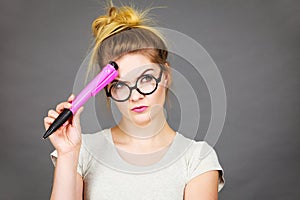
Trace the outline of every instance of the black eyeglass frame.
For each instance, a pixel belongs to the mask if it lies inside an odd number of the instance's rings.
[[[130,91],[128,97],[126,99],[122,100],[115,99],[111,94],[112,85],[109,89],[108,89],[107,85],[105,88],[106,96],[109,97],[118,102],[122,102],[126,101],[131,97],[132,93],[132,92],[135,88],[140,94],[145,95],[149,95],[153,93],[157,90],[158,84],[160,83],[162,76],[164,70],[160,63],[159,65],[160,69],[160,73],[158,78],[154,77],[153,75],[147,74],[147,76],[151,76],[156,81],[156,85],[152,92],[146,93],[141,92],[137,86],[139,80],[145,76],[146,75],[141,75],[136,81],[135,85],[131,87],[128,84],[124,83],[125,86],[129,88]]]

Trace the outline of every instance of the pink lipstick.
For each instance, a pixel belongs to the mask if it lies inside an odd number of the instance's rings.
[[[144,112],[148,107],[149,106],[139,106],[135,107],[132,109],[131,110],[138,113]]]

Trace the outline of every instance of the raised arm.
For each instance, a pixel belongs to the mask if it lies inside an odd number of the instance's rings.
[[[52,186],[51,200],[77,200],[82,199],[83,183],[81,176],[77,173],[77,169],[80,149],[81,145],[81,139],[80,114],[84,108],[80,108],[70,121],[67,122],[54,133],[48,137],[55,148],[57,152],[57,156],[54,173],[53,188]],[[71,95],[68,100],[68,102],[63,102],[57,105],[56,110],[49,110],[48,115],[44,120],[45,130],[51,125],[58,115],[62,112],[64,108],[71,108],[71,103],[75,97]]]

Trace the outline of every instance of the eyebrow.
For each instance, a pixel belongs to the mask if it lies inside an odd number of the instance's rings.
[[[153,71],[155,70],[152,68],[148,68],[150,69],[147,69],[139,75],[136,79],[140,78],[141,76],[147,72],[152,70]],[[125,83],[129,83],[129,81],[126,81],[118,79],[114,79],[112,82],[112,83],[115,82],[120,81]]]

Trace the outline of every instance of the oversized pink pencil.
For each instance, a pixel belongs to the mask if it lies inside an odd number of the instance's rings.
[[[118,71],[118,66],[115,62],[111,61],[110,63],[106,65],[96,77],[84,88],[74,100],[72,103],[72,105],[71,109],[64,109],[62,113],[58,116],[48,129],[43,136],[44,140],[45,139],[53,133],[60,127],[70,118],[76,113],[79,108],[93,96],[95,96],[98,92],[115,79],[115,78],[118,74],[117,69]]]

